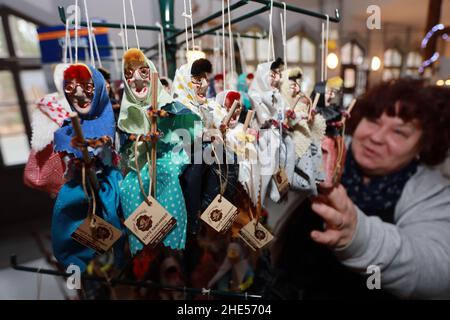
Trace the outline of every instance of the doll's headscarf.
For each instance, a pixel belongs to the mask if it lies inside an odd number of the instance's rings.
[[[143,101],[139,101],[134,95],[126,80],[124,82],[124,93],[121,104],[120,113],[118,121],[118,127],[123,131],[132,134],[147,134],[150,130],[150,123],[147,117],[147,111],[150,106],[151,100],[151,94],[152,90],[151,85],[151,81],[146,97]],[[131,48],[124,54],[124,58],[122,64],[122,73],[124,73],[125,65],[129,59],[138,59],[146,62],[150,70],[150,75],[157,70],[156,69],[153,63],[139,50],[135,48]],[[158,99],[157,97],[158,105],[158,110],[173,101],[171,97],[166,91],[160,81],[158,81]]]
[[[249,89],[250,96],[252,92],[257,94],[261,94],[265,92],[272,91],[272,88],[270,84],[270,76],[271,66],[274,61],[269,61],[271,62],[262,63],[257,66],[257,69],[254,81],[252,83]]]
[[[196,94],[193,85],[191,81],[191,74],[192,62],[187,64],[182,65],[176,72],[174,80],[172,89],[174,98],[180,102],[188,108],[193,112],[199,115],[199,111],[198,109],[200,105],[196,99]]]
[[[115,134],[115,123],[113,111],[106,89],[106,83],[101,73],[90,65],[89,67],[83,64],[78,64],[74,66],[82,66],[87,67],[91,75],[94,85],[94,92],[89,113],[80,117],[80,122],[84,137],[87,139],[97,139],[104,136],[109,137],[113,142]],[[79,149],[72,147],[71,140],[74,136],[74,130],[69,120],[66,120],[61,128],[54,134],[55,151],[60,152],[68,152],[78,158],[82,158],[82,154]]]

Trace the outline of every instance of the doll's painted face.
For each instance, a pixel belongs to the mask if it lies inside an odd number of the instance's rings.
[[[124,72],[125,79],[133,94],[139,101],[143,101],[147,97],[150,87],[150,69],[145,61],[135,61],[126,64]]]
[[[325,98],[325,106],[329,106],[330,105],[334,102],[337,102],[338,94],[338,90],[335,90],[337,89],[327,87],[326,89]]]
[[[299,83],[295,80],[289,80],[289,93],[291,97],[293,97],[297,96],[300,92],[300,87]]]
[[[281,77],[282,69],[280,68],[274,68],[276,69],[271,69],[270,74],[270,83],[271,87],[275,89],[279,89],[281,82]]]
[[[214,87],[216,94],[217,94],[223,91],[224,89],[224,85],[223,78],[221,79],[215,80],[214,83]]]
[[[81,116],[86,115],[91,111],[94,92],[94,85],[91,74],[89,70],[86,66],[82,65],[71,65],[64,73],[64,91],[67,99],[72,108]]]
[[[207,91],[209,83],[207,74],[205,73],[204,73],[200,75],[192,75],[191,77],[191,81],[196,97],[195,97],[197,101],[199,104],[203,104],[207,102]]]

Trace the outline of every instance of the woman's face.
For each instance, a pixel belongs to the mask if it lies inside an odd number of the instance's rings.
[[[370,120],[364,117],[355,130],[352,141],[352,151],[356,161],[365,175],[372,176],[388,175],[402,168],[407,165],[418,155],[420,148],[420,142],[422,135],[422,131],[419,127],[417,120],[405,123],[400,117],[391,117],[384,113],[378,119]]]

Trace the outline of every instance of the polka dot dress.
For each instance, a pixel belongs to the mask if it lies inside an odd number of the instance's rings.
[[[186,240],[187,213],[181,187],[179,181],[179,176],[185,167],[186,159],[183,158],[185,154],[166,153],[163,157],[157,160],[157,179],[156,198],[159,203],[176,219],[177,223],[170,233],[163,239],[163,244],[167,247],[178,250],[184,249]],[[141,194],[137,173],[131,170],[127,175],[121,185],[120,196],[125,219],[129,217],[144,200],[144,196]],[[128,229],[130,249],[133,256],[143,248],[144,244]],[[143,182],[144,190],[149,190],[149,185],[150,181],[148,171],[149,167],[146,163],[141,170],[141,177]]]

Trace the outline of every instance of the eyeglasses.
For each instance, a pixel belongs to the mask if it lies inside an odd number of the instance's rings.
[[[191,76],[191,80],[192,84],[196,85],[201,86],[202,84],[203,79],[205,79],[207,83],[208,81],[208,80],[206,76],[204,75],[200,75],[202,76]]]
[[[92,94],[94,91],[94,84],[90,82],[86,83],[73,82],[69,82],[64,85],[64,89],[65,93],[70,94],[72,94],[76,92],[77,87],[81,87],[83,91],[84,91],[88,94]]]
[[[146,67],[144,66],[137,69],[141,77],[142,78],[144,79],[149,77],[150,72],[149,67]],[[133,77],[133,73],[134,74],[136,69],[128,68],[130,69],[126,69],[124,73],[126,79],[129,79]]]

